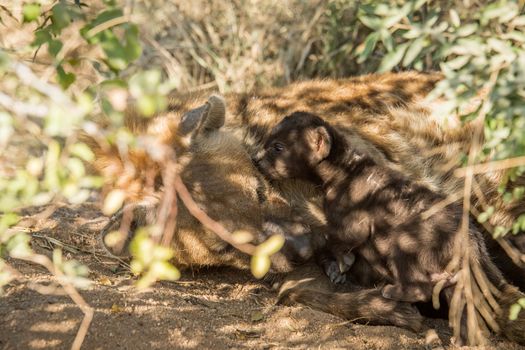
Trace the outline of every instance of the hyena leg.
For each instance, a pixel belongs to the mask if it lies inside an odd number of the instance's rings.
[[[333,292],[335,286],[328,281],[319,268],[312,264],[308,264],[298,268],[286,276],[286,282],[282,285],[279,295],[279,302],[288,306],[298,303],[351,320],[362,323],[381,325],[393,325],[406,328],[416,332],[421,331],[423,318],[414,306],[408,303],[400,302],[383,298],[379,288],[362,289],[357,287],[350,291],[342,292]]]
[[[412,303],[417,302],[425,302],[430,300],[431,296],[432,285],[430,284],[418,283],[420,284],[413,283],[411,284],[389,284],[385,285],[382,289],[382,296],[388,299]]]
[[[431,277],[420,263],[416,257],[407,256],[407,254],[396,254],[391,260],[389,264],[394,278],[393,283],[385,285],[382,289],[382,294],[384,298],[411,303],[418,302],[425,302],[430,300],[432,295],[433,283]]]

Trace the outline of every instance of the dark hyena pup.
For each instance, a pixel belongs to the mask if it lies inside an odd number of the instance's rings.
[[[358,150],[326,121],[309,113],[297,112],[285,118],[273,129],[265,144],[264,153],[258,163],[260,169],[272,179],[296,178],[306,180],[322,187],[324,196],[324,210],[327,220],[328,248],[341,263],[354,251],[359,252],[389,283],[382,288],[383,297],[409,302],[429,301],[436,281],[450,277],[445,270],[453,256],[453,248],[461,218],[461,207],[453,203],[426,219],[422,219],[422,213],[443,200],[444,196],[410,180],[401,173],[379,164],[370,156]]]

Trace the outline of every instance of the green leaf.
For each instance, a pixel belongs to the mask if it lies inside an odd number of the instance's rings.
[[[232,233],[232,237],[233,241],[237,244],[244,244],[248,243],[252,241],[254,237],[253,234],[248,231],[244,230],[238,230]]]
[[[376,45],[379,38],[379,34],[378,32],[374,32],[374,33],[369,34],[365,40],[364,44],[364,48],[362,52],[359,55],[357,61],[358,63],[362,63],[367,59],[374,49]]]
[[[446,64],[450,69],[454,70],[458,70],[465,66],[470,60],[471,57],[466,55],[461,55],[450,61],[446,62]]]
[[[380,31],[381,40],[387,51],[392,51],[394,47],[394,41],[390,32],[386,29]]]
[[[460,27],[461,23],[460,18],[456,10],[452,9],[449,12],[450,20],[453,26],[457,28]]]
[[[254,322],[259,322],[259,321],[263,320],[264,316],[262,312],[260,311],[254,311],[251,315],[251,321]]]
[[[507,2],[500,1],[489,5],[484,8],[481,17],[481,23],[484,25],[490,21],[490,20],[498,18],[498,21],[501,23],[507,22],[514,18],[518,13],[517,5],[511,2],[507,3]]]
[[[0,218],[0,236],[3,231],[7,229],[11,226],[16,224],[19,220],[19,216],[17,214],[13,213],[5,213],[7,214],[3,214]]]
[[[518,221],[517,221],[520,225],[520,229],[525,232],[525,214],[521,214],[518,218]]]
[[[458,28],[457,32],[455,33],[460,37],[466,37],[471,35],[477,31],[478,29],[478,24],[476,23],[469,23],[471,24],[466,24]]]
[[[125,48],[126,58],[130,63],[139,58],[142,53],[142,48],[140,44],[138,27],[133,24],[129,24],[127,29],[125,33],[125,37],[126,43]]]
[[[513,189],[513,197],[515,200],[519,200],[522,199],[525,193],[525,187],[523,186],[519,186]]]
[[[56,57],[60,50],[62,49],[63,45],[61,41],[57,40],[50,40],[48,43],[48,52],[54,57]]]
[[[35,37],[32,43],[31,42],[31,46],[36,47],[40,46],[52,40],[51,34],[50,33],[48,29],[43,29],[41,30],[37,30],[35,33]]]
[[[108,193],[105,198],[102,211],[105,216],[110,216],[119,210],[122,206],[126,197],[125,191],[118,189],[114,189]]]
[[[69,152],[73,155],[87,162],[92,162],[95,158],[95,156],[89,146],[84,143],[74,143],[69,149]]]
[[[363,15],[358,17],[361,22],[366,26],[371,29],[375,31],[377,31],[383,26],[383,22],[382,21],[379,17],[376,17],[366,16]]]
[[[178,269],[166,261],[154,261],[151,266],[151,270],[156,279],[172,281],[178,280],[181,275]]]
[[[426,38],[422,37],[413,41],[408,48],[404,57],[402,64],[405,67],[409,66],[418,56],[424,47],[425,45],[425,39]]]
[[[41,8],[40,4],[36,3],[29,3],[31,4],[26,4],[24,5],[22,10],[24,21],[25,22],[30,22],[34,21],[40,16],[41,12]]]
[[[514,321],[517,319],[519,314],[522,309],[522,306],[519,304],[514,304],[510,307],[509,314],[509,320]]]
[[[49,143],[46,157],[45,176],[45,183],[47,188],[53,191],[57,191],[60,187],[60,179],[58,165],[61,152],[60,145],[56,140],[53,140]]]
[[[397,65],[399,64],[402,59],[409,44],[410,43],[403,43],[405,44],[398,45],[395,49],[395,50],[387,54],[382,60],[380,65],[378,69],[378,72],[385,72],[389,71]]]
[[[80,159],[71,157],[72,158],[68,158],[67,163],[66,165],[70,172],[71,177],[75,179],[77,179],[82,178],[85,174],[85,169],[84,165]]]
[[[480,214],[477,219],[479,223],[484,223],[488,220],[490,216],[487,212],[484,212]]]
[[[57,68],[57,79],[62,88],[62,89],[66,90],[76,79],[76,77],[74,73],[69,73],[65,72],[65,71],[61,65],[60,64]]]
[[[30,256],[32,252],[30,246],[29,247],[30,238],[27,234],[23,233],[18,233],[11,237],[8,241],[6,246],[9,253],[11,257],[18,258],[22,258]]]
[[[53,5],[51,19],[53,24],[53,28],[55,33],[59,33],[61,30],[69,25],[71,21],[71,17],[68,8],[67,4],[64,2],[60,2],[54,6]]]
[[[509,229],[502,226],[496,226],[493,233],[493,238],[496,239],[497,239],[505,235],[509,230]]]
[[[503,195],[503,200],[505,203],[509,203],[512,202],[513,198],[512,193],[508,192]]]
[[[148,95],[142,95],[137,101],[137,107],[140,113],[143,115],[148,117],[153,115],[157,109],[155,97]]]
[[[254,255],[251,259],[251,271],[254,276],[259,279],[265,276],[267,272],[268,272],[271,265],[271,262],[269,257],[265,255]]]
[[[279,234],[274,234],[265,241],[258,246],[257,246],[255,254],[258,255],[266,255],[268,256],[276,253],[281,249],[285,242],[285,240],[283,236]]]
[[[390,16],[385,19],[382,24],[382,26],[386,28],[390,28],[396,24],[408,14],[409,9],[410,8],[405,5],[410,5],[408,4],[409,3],[405,4],[404,9],[396,11]]]
[[[525,308],[525,298],[520,298],[517,302],[517,304],[521,306],[523,308]]]

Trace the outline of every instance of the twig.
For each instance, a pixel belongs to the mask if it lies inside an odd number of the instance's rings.
[[[523,156],[497,161],[493,161],[485,163],[475,165],[471,165],[454,170],[454,175],[457,177],[465,177],[468,170],[472,170],[472,174],[478,174],[492,172],[525,165],[525,156]]]
[[[433,205],[428,209],[422,213],[421,214],[422,220],[426,220],[430,217],[437,213],[449,205],[459,200],[463,196],[462,192],[459,191],[451,195],[448,195],[446,198],[439,202]]]
[[[8,65],[15,73],[21,81],[30,86],[44,95],[48,96],[52,101],[68,110],[69,113],[76,115],[83,115],[83,111],[78,107],[73,102],[66,94],[64,94],[60,88],[44,81],[35,75],[29,67],[19,62],[13,61]]]
[[[63,273],[60,269],[56,268],[52,261],[47,256],[36,254],[32,254],[28,256],[15,256],[15,258],[32,262],[43,266],[52,274],[56,276],[59,283],[75,304],[81,309],[84,314],[84,318],[82,320],[72,345],[71,350],[79,350],[81,347],[93,318],[94,312],[93,308],[88,304],[86,302],[77,290],[65,277]]]
[[[168,190],[159,209],[165,212],[165,216],[160,216],[164,231],[161,243],[165,246],[169,246],[171,242],[176,229],[178,209],[176,192],[172,190]],[[172,158],[167,164],[163,172],[163,181],[165,181],[166,187],[168,189],[173,189],[177,171],[176,163],[174,158],[176,153],[172,151],[173,160]]]
[[[130,19],[129,15],[124,15],[104,22],[96,26],[88,31],[86,37],[90,38],[105,30],[118,25],[126,23],[130,21]]]
[[[250,255],[253,255],[255,251],[255,246],[249,243],[239,244],[234,241],[230,232],[222,225],[208,216],[194,201],[179,175],[177,174],[174,185],[176,190],[185,206],[191,214],[201,222],[203,226],[217,234],[221,239],[230,244],[239,250]]]
[[[525,268],[525,254],[522,253],[508,241],[503,238],[499,238],[495,240],[499,243],[499,244],[505,251],[512,260],[516,265],[522,268]]]
[[[458,273],[458,282],[452,299],[457,302],[451,305],[449,318],[454,330],[454,335],[457,337],[461,336],[460,324],[462,317],[464,305],[467,308],[467,336],[470,345],[480,345],[486,343],[486,339],[481,331],[484,325],[481,325],[477,312],[485,316],[490,315],[490,311],[486,302],[482,303],[484,296],[475,285],[476,281],[483,283],[486,277],[479,266],[479,262],[476,256],[471,255],[472,248],[470,242],[469,223],[471,204],[471,196],[474,178],[474,170],[473,166],[475,159],[481,148],[482,140],[483,122],[489,110],[490,106],[489,100],[486,100],[480,109],[480,113],[477,119],[481,123],[475,128],[474,133],[469,151],[467,164],[464,175],[465,179],[464,183],[463,204],[462,217],[459,236],[455,246],[455,256],[453,260],[455,264],[461,259],[461,267]],[[500,70],[497,70],[491,74],[489,82],[492,88],[495,83]],[[461,308],[457,301],[464,295],[464,304]],[[485,283],[483,292],[487,292],[488,287]],[[485,322],[491,323],[490,316]],[[471,266],[474,270],[474,276],[472,275]]]
[[[164,244],[170,242],[175,230],[177,212],[173,210],[169,211],[164,206],[176,204],[175,194],[179,195],[181,200],[189,212],[206,228],[212,231],[223,240],[233,246],[240,251],[253,256],[255,249],[255,245],[248,243],[238,244],[232,237],[232,235],[223,225],[209,217],[197,204],[193,199],[187,188],[184,184],[181,178],[176,165],[176,156],[174,151],[171,147],[146,139],[143,141],[148,144],[151,142],[155,143],[146,148],[149,150],[155,150],[155,152],[150,154],[151,158],[157,161],[167,162],[168,165],[163,173],[163,181],[165,181],[164,200],[160,212],[163,216],[158,218],[162,224],[160,226],[163,230],[164,236],[162,240]]]
[[[17,115],[27,115],[42,118],[46,117],[49,113],[49,109],[47,106],[22,102],[14,99],[8,95],[0,91],[0,105],[7,110],[12,112]]]
[[[173,80],[178,76],[174,67],[181,66],[180,65],[168,50],[161,45],[154,39],[147,35],[142,38],[159,52],[162,57],[164,57],[166,62],[164,64],[170,80]]]

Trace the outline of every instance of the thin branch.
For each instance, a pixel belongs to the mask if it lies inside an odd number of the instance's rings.
[[[49,109],[47,106],[27,103],[15,100],[8,95],[0,91],[0,106],[13,113],[17,115],[27,115],[42,118],[46,117],[49,113]]]
[[[128,15],[124,15],[104,22],[96,26],[88,31],[86,37],[90,38],[105,30],[118,25],[126,23],[130,21],[130,17]]]
[[[46,256],[37,254],[33,254],[28,256],[16,256],[15,258],[32,262],[43,266],[52,274],[57,277],[58,281],[64,290],[72,300],[82,311],[84,315],[72,345],[71,350],[79,350],[81,347],[93,318],[94,312],[93,308],[86,302],[77,290],[65,277],[63,273],[60,269],[56,268],[52,261]]]
[[[493,161],[489,162],[460,168],[454,171],[454,175],[457,177],[465,177],[468,170],[472,170],[472,174],[479,174],[497,171],[516,167],[525,165],[525,156],[523,156],[497,161]]]
[[[185,206],[191,214],[201,222],[203,226],[217,234],[220,238],[246,254],[253,255],[255,251],[255,246],[249,243],[241,244],[236,243],[232,237],[232,235],[223,225],[212,219],[201,209],[193,199],[191,195],[181,179],[180,175],[177,175],[174,184],[176,190]]]
[[[462,198],[463,194],[461,191],[459,191],[451,195],[448,195],[446,198],[439,202],[435,204],[421,214],[422,220],[426,220],[430,217],[442,210],[449,205],[457,201]]]
[[[240,251],[253,256],[256,247],[252,244],[248,243],[239,244],[233,239],[232,235],[223,225],[209,217],[198,205],[193,199],[187,188],[184,184],[176,167],[176,157],[175,152],[172,148],[157,142],[151,139],[144,139],[143,141],[146,146],[147,150],[156,150],[149,155],[157,162],[161,161],[168,164],[163,175],[163,181],[166,181],[164,192],[165,200],[161,207],[176,204],[175,199],[171,198],[171,194],[178,194],[181,200],[190,213],[206,228],[212,231],[223,240],[233,246]],[[167,208],[162,210],[164,218],[158,218],[163,224],[159,226],[164,229],[164,234],[170,235],[163,238],[163,242],[170,242],[173,233],[166,230],[168,228],[174,232],[176,223],[176,211],[168,212]],[[172,192],[171,188],[175,189]]]

